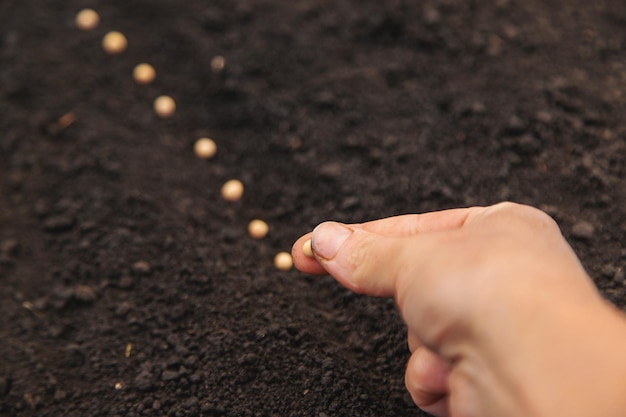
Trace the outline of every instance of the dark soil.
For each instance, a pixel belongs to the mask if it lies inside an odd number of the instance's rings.
[[[354,222],[398,214],[513,200],[541,207],[555,217],[604,295],[619,306],[626,306],[623,268],[626,260],[626,3],[617,1],[497,0],[333,0],[186,0],[2,0],[0,9],[0,416],[420,416],[403,388],[403,368],[408,357],[403,326],[391,301],[354,295],[327,277],[308,277],[295,271],[281,272],[273,268],[272,257],[322,220],[331,219]],[[102,35],[113,28],[127,34],[130,48],[120,56],[107,56],[99,46]],[[159,120],[152,112],[152,99],[163,93],[176,97],[179,112],[170,120]],[[74,14],[83,7],[94,7],[102,16],[101,26],[89,33],[74,28]],[[204,134],[213,137],[220,147],[216,158],[207,162],[194,157],[192,142]],[[248,189],[242,201],[232,204],[218,197],[222,182],[239,177]],[[130,75],[135,64],[150,61],[158,70],[158,80],[151,86],[136,86]],[[269,221],[272,233],[260,242],[247,237],[246,223],[257,216]],[[209,69],[214,55],[224,55],[227,69],[219,75]],[[73,111],[76,121],[64,129],[57,120]]]

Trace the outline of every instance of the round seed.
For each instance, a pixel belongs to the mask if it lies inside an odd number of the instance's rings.
[[[159,117],[164,118],[168,118],[172,116],[175,112],[176,108],[176,104],[173,98],[169,96],[164,95],[157,98],[154,102],[154,110]]]
[[[80,29],[85,31],[95,29],[99,25],[100,19],[99,15],[95,10],[91,9],[82,9],[77,15],[75,20],[76,26]]]
[[[308,257],[313,258],[312,246],[312,242],[311,239],[309,239],[303,244],[302,249],[303,253]]]
[[[293,265],[293,261],[291,256],[289,253],[285,252],[279,252],[279,253],[275,255],[274,262],[275,267],[280,270],[287,271],[291,269]]]
[[[244,192],[244,186],[242,182],[236,179],[233,179],[228,181],[222,186],[221,190],[221,194],[224,200],[231,202],[239,201],[242,197]]]
[[[102,45],[105,51],[109,54],[113,55],[118,54],[124,51],[127,47],[128,43],[127,39],[121,32],[115,31],[111,31],[105,35],[102,41]]]
[[[255,239],[261,239],[265,237],[269,232],[269,228],[268,224],[264,221],[259,219],[255,219],[250,222],[248,226],[248,232],[251,237]]]
[[[214,73],[218,73],[222,71],[224,69],[225,65],[225,58],[221,56],[215,56],[211,61],[211,68]]]
[[[135,81],[139,84],[150,84],[155,80],[156,76],[156,72],[153,66],[149,64],[145,63],[141,63],[134,68],[133,73],[133,77]]]
[[[216,154],[217,150],[217,145],[212,139],[208,138],[200,138],[195,142],[194,147],[194,151],[197,157],[204,159],[210,159]]]

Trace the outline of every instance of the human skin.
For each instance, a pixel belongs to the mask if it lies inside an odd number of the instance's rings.
[[[323,223],[296,241],[291,251],[296,267],[302,271],[314,274],[329,274],[342,284],[357,293],[394,298],[408,328],[408,342],[411,353],[405,373],[406,386],[416,404],[423,410],[436,416],[483,417],[626,416],[626,317],[603,299],[553,220],[540,210],[512,203],[502,203],[497,205],[393,217],[361,224]],[[302,244],[312,238],[313,259],[302,254]]]

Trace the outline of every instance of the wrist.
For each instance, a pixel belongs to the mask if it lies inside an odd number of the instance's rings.
[[[523,382],[518,388],[522,394],[520,398],[525,398],[530,402],[526,404],[530,414],[545,417],[564,415],[572,417],[587,417],[591,415],[602,417],[626,416],[626,361],[624,356],[626,351],[626,316],[599,296],[595,299],[589,299],[575,303],[566,303],[559,308],[559,314],[536,326],[542,329],[522,347],[524,358],[515,364],[517,374]]]
[[[587,318],[573,339],[571,348],[572,356],[575,360],[571,362],[572,372],[568,372],[575,383],[570,394],[572,408],[569,415],[582,417],[592,415],[603,417],[621,416],[626,415],[626,361],[624,356],[626,351],[626,316],[612,305],[603,299],[596,310],[584,311],[584,307],[579,309]],[[558,410],[550,415],[559,415]]]
[[[598,359],[606,370],[606,374],[605,381],[602,382],[603,388],[596,389],[600,398],[604,398],[603,401],[607,411],[603,414],[593,412],[593,414],[600,416],[611,416],[626,415],[626,315],[608,302],[604,302],[604,307],[606,311],[605,325],[602,327],[603,333],[602,345],[604,349],[599,353]],[[594,381],[589,381],[590,386],[596,385]]]

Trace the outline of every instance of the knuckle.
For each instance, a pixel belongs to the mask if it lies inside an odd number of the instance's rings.
[[[395,239],[363,234],[355,246],[351,247],[345,262],[349,263],[348,268],[351,272],[345,285],[351,290],[360,294],[367,294],[375,296],[392,296],[395,292],[397,276],[406,260],[403,245]]]
[[[509,216],[514,217],[538,229],[543,229],[555,231],[561,231],[556,221],[549,215],[545,212],[537,208],[527,205],[506,201],[492,206],[495,213],[505,214]]]
[[[360,293],[365,292],[371,277],[372,273],[379,261],[380,257],[374,249],[374,242],[370,239],[365,239],[351,251],[346,261],[347,261],[352,271],[349,281],[350,289],[355,292]]]

